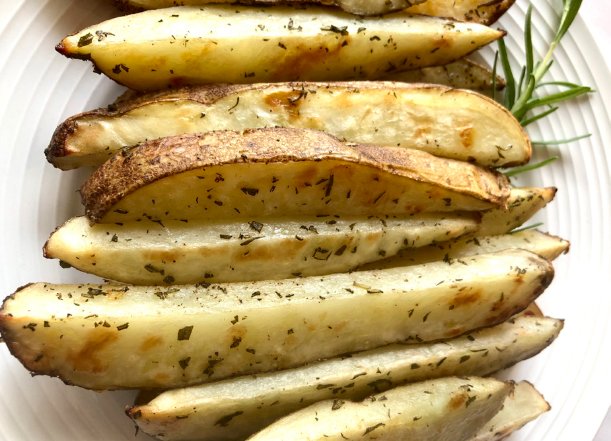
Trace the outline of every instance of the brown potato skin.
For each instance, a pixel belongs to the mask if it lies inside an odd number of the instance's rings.
[[[163,138],[143,143],[132,149],[119,152],[94,172],[81,188],[81,198],[88,217],[94,222],[99,222],[114,204],[137,189],[163,178],[191,170],[218,165],[253,163],[271,163],[282,164],[293,162],[335,160],[347,164],[363,165],[389,174],[440,187],[460,189],[462,193],[496,205],[503,205],[510,193],[509,182],[504,175],[461,162],[437,158],[425,152],[407,149],[343,143],[336,138],[319,131],[299,129],[277,128],[246,130],[242,132],[220,131],[203,134],[185,135]]]

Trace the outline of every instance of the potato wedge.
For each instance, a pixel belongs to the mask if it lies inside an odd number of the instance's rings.
[[[59,259],[80,270],[112,280],[139,285],[184,284],[265,280],[346,272],[362,264],[395,254],[404,247],[417,247],[449,239],[476,230],[478,223],[475,216],[422,214],[403,218],[341,218],[337,217],[291,220],[276,220],[224,223],[164,221],[163,225],[149,220],[118,224],[92,224],[84,217],[73,218],[53,233],[43,249],[45,257]]]
[[[535,389],[533,385],[526,381],[516,383],[513,391],[506,397],[501,410],[472,437],[468,441],[499,441],[505,438],[542,414],[550,410],[550,406],[539,392]]]
[[[405,12],[430,16],[447,17],[462,21],[480,23],[490,25],[496,21],[516,2],[514,0],[428,0],[424,2],[407,8]]]
[[[366,145],[349,145],[321,132],[283,128],[267,128],[242,132],[222,131],[164,138],[148,142],[114,156],[94,172],[81,188],[81,196],[88,217],[95,222],[123,222],[147,219],[156,221],[168,219],[184,219],[229,220],[284,216],[289,217],[333,215],[349,216],[386,215],[407,215],[423,211],[434,212],[481,210],[503,205],[510,193],[506,176],[454,160],[438,158],[417,150]]]
[[[534,355],[550,344],[558,336],[563,324],[560,319],[517,316],[504,323],[441,342],[410,345],[393,345],[340,358],[335,358],[288,370],[251,376],[244,376],[213,383],[166,391],[145,404],[133,406],[127,412],[142,431],[153,436],[164,434],[160,438],[169,441],[206,440],[241,440],[264,428],[275,420],[315,402],[329,399],[360,400],[373,393],[377,393],[407,383],[447,376],[487,375]],[[216,424],[227,415],[237,415],[223,424]],[[526,401],[515,395],[516,403]],[[495,423],[495,427],[504,427],[504,423]]]
[[[557,191],[556,187],[523,187],[521,188],[512,188],[505,207],[500,209],[490,209],[483,212],[477,235],[486,236],[504,234],[521,226],[526,222],[540,210],[553,200]]]
[[[10,350],[31,372],[57,376],[68,383],[94,389],[177,387],[239,375],[293,367],[312,361],[401,341],[414,343],[453,337],[481,327],[500,323],[529,305],[553,279],[553,268],[549,262],[529,252],[520,250],[465,258],[455,265],[439,262],[412,267],[276,281],[164,287],[138,287],[122,285],[65,285],[35,284],[25,287],[5,300],[0,316],[0,331]]]
[[[497,380],[472,377],[461,378],[449,377],[399,387],[368,398],[358,403],[337,399],[319,402],[279,420],[247,440],[254,441],[286,441],[291,440],[312,441],[353,439],[368,440],[459,441],[467,440],[499,411],[505,399],[513,389],[513,384]]]
[[[303,80],[316,81],[359,79],[377,79],[390,72],[444,64],[454,61],[503,36],[503,32],[479,24],[454,22],[445,19],[429,17],[416,17],[401,12],[379,17],[356,17],[344,12],[321,7],[301,8],[282,6],[256,8],[232,5],[210,5],[203,7],[178,7],[152,10],[113,19],[85,29],[62,40],[55,48],[67,57],[91,60],[95,68],[119,83],[136,90],[150,90],[206,83],[249,83]]]
[[[487,95],[491,95],[493,91],[493,73],[491,69],[487,67],[468,59],[461,59],[454,62],[439,66],[428,67],[400,72],[392,73],[384,77],[385,80],[406,82],[411,83],[419,83],[438,84],[460,89],[469,89]],[[505,80],[501,77],[497,75],[495,83],[496,90],[503,90],[505,86]]]
[[[108,109],[103,108],[73,116],[58,126],[45,153],[49,162],[62,169],[100,164],[123,147],[162,137],[223,129],[236,130],[263,127],[291,127],[317,129],[351,142],[406,147],[427,151],[432,154],[494,167],[517,165],[528,162],[531,155],[530,141],[518,121],[503,107],[487,98],[472,92],[439,86],[390,82],[355,82],[340,83],[288,83],[245,85],[209,85],[156,92],[122,100]]]
[[[401,250],[398,254],[385,259],[372,262],[361,266],[360,270],[372,270],[421,264],[441,260],[459,259],[466,256],[496,252],[509,249],[524,249],[535,253],[549,260],[553,260],[561,254],[568,252],[570,244],[564,239],[535,230],[527,230],[521,232],[492,236],[481,236],[467,237],[418,248]]]
[[[166,8],[174,6],[186,6],[190,5],[197,6],[207,5],[211,3],[239,3],[255,5],[292,4],[296,5],[309,4],[314,4],[336,6],[347,12],[358,15],[378,15],[403,9],[422,2],[432,0],[286,0],[282,1],[278,0],[241,0],[237,1],[231,0],[114,0],[115,4],[122,10],[129,12],[136,12],[148,9],[155,9]]]

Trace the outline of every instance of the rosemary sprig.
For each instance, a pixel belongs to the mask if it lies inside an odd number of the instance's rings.
[[[583,0],[563,0],[563,9],[559,24],[554,37],[544,57],[536,63],[532,39],[532,5],[527,9],[524,31],[525,55],[525,64],[522,68],[518,80],[512,71],[506,46],[503,40],[499,40],[499,49],[498,54],[505,78],[506,85],[503,103],[524,126],[534,122],[558,110],[557,104],[593,91],[590,87],[568,82],[554,82],[542,83],[542,79],[549,70],[553,62],[552,55],[574,20]],[[542,96],[535,96],[535,92],[542,87],[552,85],[562,88],[562,90]],[[547,108],[537,113],[532,111],[545,106]]]

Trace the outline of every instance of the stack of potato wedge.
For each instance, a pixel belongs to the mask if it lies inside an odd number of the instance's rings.
[[[110,106],[73,116],[60,124],[45,152],[48,162],[61,169],[96,166],[80,190],[85,213],[57,228],[44,246],[44,256],[107,280],[100,284],[30,283],[5,299],[0,312],[0,332],[9,349],[31,373],[56,376],[66,383],[95,390],[142,389],[141,397],[126,412],[144,432],[165,440],[297,440],[340,439],[495,440],[505,437],[550,408],[531,384],[500,381],[489,375],[539,353],[559,335],[564,321],[544,316],[533,303],[553,280],[552,260],[568,250],[568,241],[536,230],[515,231],[554,198],[555,188],[514,187],[497,168],[526,164],[532,155],[529,137],[509,111],[479,92],[503,82],[492,80],[490,71],[461,57],[504,35],[488,26],[514,2],[448,1],[321,1],[322,6],[276,5],[270,0],[254,5],[211,5],[201,1],[117,0],[126,11],[147,10],[104,22],[67,37],[56,47],[64,55],[93,61],[96,69],[131,89]]]

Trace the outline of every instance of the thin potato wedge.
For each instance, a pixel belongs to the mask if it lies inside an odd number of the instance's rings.
[[[347,12],[358,15],[378,15],[403,9],[422,2],[432,0],[286,0],[282,1],[278,0],[240,0],[236,1],[232,0],[114,0],[115,4],[121,9],[132,13],[148,9],[155,9],[166,8],[176,6],[200,6],[212,3],[238,3],[254,5],[263,5],[286,4],[302,5],[313,4],[336,6]]]
[[[426,151],[437,156],[462,160],[493,167],[516,165],[527,163],[531,155],[530,141],[518,121],[504,108],[490,99],[467,90],[454,90],[442,86],[388,82],[355,82],[338,83],[288,83],[245,85],[209,85],[156,92],[125,99],[108,108],[99,109],[73,116],[58,126],[45,153],[49,162],[62,169],[100,164],[123,147],[162,137],[224,129],[239,130],[262,127],[289,127],[317,129],[351,142],[404,147]],[[433,72],[448,68],[429,68]]]
[[[311,441],[354,439],[366,440],[461,441],[467,440],[499,411],[505,399],[513,389],[513,384],[489,378],[468,377],[464,378],[450,377],[426,381],[396,388],[368,398],[358,403],[337,399],[319,402],[279,420],[247,440],[254,441],[286,441],[290,440]]]
[[[422,264],[439,260],[449,261],[467,256],[496,252],[509,249],[524,249],[535,253],[549,260],[553,260],[561,254],[568,252],[570,244],[564,239],[534,230],[525,231],[502,235],[490,236],[481,236],[467,237],[418,248],[401,250],[397,255],[361,266],[359,270],[371,270]]]
[[[209,83],[247,83],[303,80],[320,81],[362,79],[377,79],[390,72],[444,64],[454,61],[503,36],[503,32],[479,24],[454,22],[446,19],[411,15],[399,12],[381,17],[356,17],[344,12],[321,7],[299,8],[280,6],[255,8],[235,5],[209,5],[204,7],[179,7],[151,10],[112,19],[85,29],[62,40],[55,48],[62,54],[72,58],[91,60],[97,69],[119,83],[136,90],[156,90],[169,87]]]
[[[562,321],[549,318],[517,316],[504,323],[441,342],[410,345],[393,345],[340,358],[331,359],[293,369],[250,376],[244,376],[213,383],[166,391],[144,404],[134,406],[127,412],[141,430],[153,436],[163,434],[160,438],[167,441],[208,440],[241,440],[264,428],[275,420],[315,402],[329,399],[356,400],[407,383],[447,376],[485,376],[534,355],[550,344],[556,338],[562,327]],[[518,395],[513,403],[524,402]],[[228,415],[236,415],[236,418],[222,420]],[[225,425],[216,423],[227,420]],[[505,424],[494,424],[498,427]]]
[[[495,86],[497,91],[504,89],[506,83],[504,79],[497,75],[494,85],[493,80],[494,76],[491,69],[478,63],[468,59],[461,59],[454,62],[439,66],[428,67],[389,74],[383,78],[386,80],[413,83],[421,83],[438,84],[460,89],[469,89],[487,95],[491,95]]]
[[[501,410],[472,437],[468,441],[499,441],[505,438],[542,414],[550,410],[550,406],[541,394],[537,391],[533,385],[526,381],[516,383],[513,391],[506,397]]]
[[[529,252],[520,250],[465,258],[455,265],[440,262],[404,268],[273,281],[164,287],[144,287],[121,285],[67,285],[35,284],[27,286],[7,298],[0,313],[0,331],[10,350],[31,372],[57,376],[68,383],[94,389],[139,388],[172,388],[239,375],[294,367],[312,361],[401,341],[415,343],[457,336],[475,329],[500,323],[527,307],[546,288],[553,278],[553,268],[549,262]]]
[[[483,212],[477,235],[486,236],[504,234],[521,226],[554,199],[557,189],[554,187],[523,187],[521,188],[512,188],[505,207],[500,209],[491,209]]]
[[[396,254],[401,248],[422,246],[456,237],[476,230],[478,223],[474,216],[440,215],[430,214],[399,218],[390,217],[344,218],[335,217],[292,220],[276,220],[224,223],[164,221],[162,225],[148,220],[117,224],[92,224],[84,217],[73,218],[53,233],[44,248],[45,257],[58,259],[80,270],[112,280],[140,285],[179,284],[265,280],[346,272],[362,264]]]
[[[462,21],[480,23],[490,25],[497,21],[515,2],[515,0],[428,0],[420,4],[415,5],[406,9],[406,12],[430,16],[447,17]]]
[[[157,221],[169,219],[180,220],[186,219],[227,220],[285,216],[289,217],[335,215],[345,216],[406,215],[424,211],[436,212],[481,210],[503,205],[510,193],[506,176],[454,160],[434,157],[425,152],[410,149],[346,144],[322,132],[283,128],[251,129],[245,132],[221,131],[171,137],[151,141],[115,155],[94,172],[81,188],[82,199],[88,217],[95,222],[125,222],[146,219]]]

